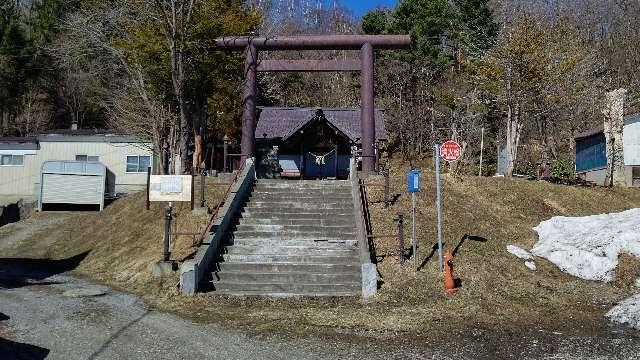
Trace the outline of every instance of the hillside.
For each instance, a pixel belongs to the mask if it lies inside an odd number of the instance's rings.
[[[472,236],[459,246],[455,261],[456,271],[462,282],[460,290],[453,296],[443,296],[441,276],[437,270],[437,256],[426,259],[436,241],[433,176],[425,163],[423,167],[423,192],[418,195],[418,236],[421,247],[418,255],[425,266],[418,272],[412,271],[409,260],[403,268],[398,265],[396,239],[379,239],[375,240],[382,286],[377,297],[367,303],[357,299],[283,299],[226,298],[202,294],[190,297],[179,297],[176,288],[177,276],[155,281],[147,269],[148,264],[161,258],[161,204],[154,204],[152,211],[144,211],[144,194],[135,194],[117,201],[101,213],[92,213],[69,219],[63,225],[29,236],[10,252],[12,256],[66,258],[90,250],[89,254],[74,271],[78,275],[142,295],[149,305],[203,321],[213,321],[237,327],[304,335],[310,332],[332,335],[343,334],[365,334],[393,339],[396,335],[437,336],[442,328],[455,331],[466,328],[495,329],[519,331],[534,328],[541,331],[586,334],[599,331],[605,326],[604,313],[618,301],[632,293],[630,286],[637,276],[638,262],[627,255],[621,261],[619,279],[611,283],[600,283],[581,280],[560,272],[556,266],[541,259],[536,260],[538,271],[528,270],[519,259],[505,251],[506,244],[514,244],[529,249],[537,239],[532,227],[555,215],[585,215],[618,211],[640,206],[640,191],[633,189],[615,189],[574,187],[500,178],[452,177],[443,175],[443,201],[445,212],[444,237],[448,248],[456,248],[465,234]],[[396,231],[393,219],[399,211],[405,214],[405,237],[408,248],[410,236],[410,198],[405,190],[405,173],[409,165],[393,159],[391,170],[392,194],[400,194],[396,202],[386,211],[381,204],[382,187],[368,187],[374,234],[392,234]],[[186,203],[179,211],[178,225],[201,224],[207,219],[190,216]],[[180,260],[193,251],[190,238],[181,236],[175,256]],[[220,195],[220,189],[210,188],[208,198],[212,205]],[[0,230],[0,237],[11,232],[9,228]],[[45,218],[56,214],[42,213],[35,216]],[[487,239],[483,243],[470,239]]]
[[[137,293],[154,293],[162,287],[177,284],[177,274],[163,282],[154,279],[148,269],[149,264],[162,259],[163,250],[164,216],[165,203],[151,203],[150,210],[145,210],[146,198],[144,192],[138,192],[124,197],[105,207],[103,212],[53,212],[37,213],[24,223],[33,229],[25,233],[26,239],[18,242],[13,249],[4,250],[9,256],[20,257],[67,259],[86,252],[86,255],[74,271],[77,275],[108,284],[127,291]],[[209,219],[208,214],[195,214],[191,212],[189,203],[174,203],[177,231],[189,233],[202,232]],[[195,252],[196,248],[193,237],[184,235],[174,239],[172,258],[180,262]],[[227,187],[209,183],[205,193],[206,204],[210,207],[215,208]],[[0,236],[10,236],[14,233],[24,232],[20,222],[0,229]],[[54,226],[48,226],[38,229],[38,223]],[[199,189],[199,181],[195,181],[195,188]]]

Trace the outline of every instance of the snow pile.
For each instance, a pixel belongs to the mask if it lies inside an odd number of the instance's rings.
[[[640,330],[640,294],[637,294],[626,299],[622,301],[614,307],[605,315],[609,320],[624,324],[627,324],[635,328]]]
[[[535,262],[531,261],[527,261],[524,263],[526,267],[533,271],[535,271],[537,268],[535,264]]]
[[[537,256],[545,258],[558,266],[561,270],[583,279],[605,281],[611,281],[614,277],[619,255],[625,253],[640,257],[640,209],[632,209],[624,212],[581,217],[554,217],[549,220],[541,222],[534,230],[539,234],[539,240],[530,252]]]
[[[533,258],[532,254],[528,251],[517,246],[513,245],[507,245],[506,250],[510,253],[519,258],[525,260],[529,260],[533,259]]]

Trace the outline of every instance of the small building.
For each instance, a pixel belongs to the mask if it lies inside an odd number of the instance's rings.
[[[42,166],[40,181],[38,203],[41,211],[48,205],[70,204],[77,205],[93,205],[97,207],[101,210],[104,208],[104,202],[107,179],[107,173],[106,168],[102,163],[95,161],[45,161]]]
[[[606,149],[606,137],[604,133],[604,125],[579,134],[575,137],[576,147],[576,172],[579,178],[592,183],[600,185],[605,185],[607,168],[608,168]],[[627,186],[632,187],[640,186],[640,114],[637,114],[624,117],[623,138],[623,155],[625,182]]]
[[[125,193],[144,189],[146,185],[146,175],[148,167],[152,166],[153,160],[151,143],[137,138],[104,130],[82,130],[58,130],[40,134],[32,137],[14,138],[0,138],[0,196],[9,196],[18,197],[30,200],[36,200],[39,193],[41,171],[43,164],[47,161],[65,161],[98,162],[106,166],[107,178],[107,184],[105,190],[107,194]]]
[[[307,178],[347,178],[349,174],[349,164],[353,147],[360,148],[361,128],[360,123],[361,111],[356,108],[303,108],[259,107],[258,112],[258,120],[255,133],[258,162],[258,176],[263,177]],[[387,141],[387,135],[384,125],[384,110],[375,109],[375,137],[377,143]]]

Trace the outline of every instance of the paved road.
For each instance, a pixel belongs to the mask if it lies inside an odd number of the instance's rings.
[[[37,281],[8,281],[0,276],[0,360],[23,359],[197,359],[464,359],[528,359],[638,359],[640,352],[640,338],[636,331],[617,330],[600,337],[565,337],[550,333],[543,334],[535,330],[525,331],[521,334],[498,335],[471,329],[466,333],[454,336],[457,340],[447,349],[435,344],[436,350],[429,350],[429,344],[419,344],[421,348],[406,345],[375,344],[370,341],[347,341],[310,339],[291,339],[275,336],[250,336],[241,332],[210,324],[196,324],[173,315],[149,310],[134,296],[121,293],[64,275],[56,275]],[[106,293],[101,296],[77,296],[83,292]]]
[[[84,281],[66,276],[57,275],[35,284],[0,289],[0,316],[11,341],[0,339],[0,359],[155,359],[337,359],[366,357],[374,359],[432,357],[425,352],[396,349],[377,349],[367,344],[327,343],[317,339],[286,339],[278,337],[253,337],[215,325],[196,324],[173,315],[149,310],[136,297],[110,290],[103,296],[79,297],[69,296],[69,291],[101,289]]]

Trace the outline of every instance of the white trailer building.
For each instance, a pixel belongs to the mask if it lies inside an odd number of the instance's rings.
[[[146,187],[147,168],[152,166],[153,162],[151,143],[133,137],[102,130],[62,130],[25,138],[0,138],[0,197],[22,198],[26,200],[36,200],[39,196],[41,171],[43,164],[47,161],[76,161],[99,162],[106,167],[106,185],[105,192],[109,194],[124,193],[142,190]]]

